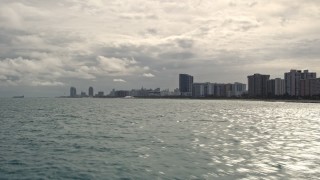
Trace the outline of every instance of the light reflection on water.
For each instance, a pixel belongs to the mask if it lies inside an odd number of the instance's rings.
[[[152,179],[156,178],[171,179],[175,178],[180,179],[285,179],[289,178],[314,179],[320,177],[320,104],[283,103],[271,102],[207,100],[164,100],[128,99],[26,99],[1,99],[0,104],[0,176],[4,178],[50,178],[105,179],[106,177],[114,179],[126,178],[133,179]]]

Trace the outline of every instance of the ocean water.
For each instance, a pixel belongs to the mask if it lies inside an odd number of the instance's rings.
[[[0,99],[0,179],[318,179],[320,175],[320,104],[222,100],[182,100],[160,99],[76,99],[42,98],[5,99]]]

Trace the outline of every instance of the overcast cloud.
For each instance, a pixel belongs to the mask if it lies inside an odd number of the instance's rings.
[[[55,96],[68,94],[70,86],[75,86],[80,91],[87,91],[89,86],[93,86],[96,91],[101,90],[107,93],[112,89],[127,89],[144,87],[153,88],[159,87],[163,89],[168,88],[172,89],[178,87],[178,73],[188,73],[194,75],[197,82],[240,82],[247,83],[246,76],[256,72],[269,74],[273,77],[283,77],[283,73],[293,68],[300,69],[307,69],[320,73],[320,1],[314,0],[255,0],[214,0],[188,0],[184,1],[172,0],[115,0],[111,1],[97,0],[0,0],[0,96],[24,95],[29,96]]]

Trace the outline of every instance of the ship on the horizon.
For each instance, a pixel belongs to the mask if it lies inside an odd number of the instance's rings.
[[[20,96],[13,96],[13,98],[24,98],[24,95]]]

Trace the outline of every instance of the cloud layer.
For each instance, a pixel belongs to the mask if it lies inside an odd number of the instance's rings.
[[[100,0],[62,0],[52,1],[20,0],[14,1],[0,0],[0,76],[1,96],[5,96],[20,89],[22,94],[28,89],[39,88],[42,96],[58,95],[68,91],[69,86],[76,86],[85,90],[91,85],[106,91],[116,88],[123,88],[128,89],[142,87],[152,87],[173,88],[177,87],[178,73],[189,73],[194,75],[196,81],[226,82],[240,81],[246,83],[246,76],[256,72],[267,73],[275,77],[283,77],[283,72],[292,68],[303,69],[308,68],[312,71],[320,72],[319,54],[320,36],[320,2],[308,0],[302,2],[297,0],[258,1],[250,0],[237,1],[233,0],[228,1],[222,0],[213,1],[205,0],[169,1],[157,0],[147,1],[139,0],[135,1],[127,0],[104,1]],[[126,79],[127,83],[120,85],[115,80]],[[35,96],[32,92],[25,92]]]

